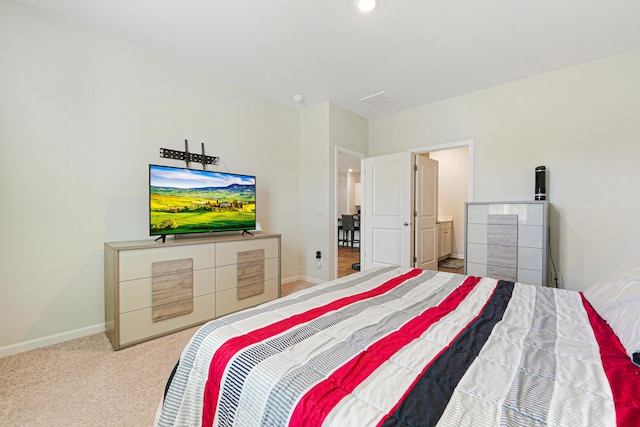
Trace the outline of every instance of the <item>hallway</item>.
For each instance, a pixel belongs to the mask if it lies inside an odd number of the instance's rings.
[[[352,264],[359,262],[359,252],[356,248],[352,249],[347,247],[338,246],[338,277],[342,277],[359,271],[352,269]],[[464,274],[464,267],[457,268],[448,268],[443,266],[439,266],[438,271],[450,272],[460,274]],[[446,261],[448,260],[446,259],[439,263],[441,264]]]
[[[353,269],[352,265],[359,262],[359,257],[360,253],[358,248],[353,248],[348,247],[338,246],[338,273],[337,277],[343,277],[350,274],[354,273],[358,271]]]

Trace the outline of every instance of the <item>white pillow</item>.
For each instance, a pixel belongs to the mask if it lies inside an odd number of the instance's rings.
[[[640,366],[640,325],[639,321],[640,309],[640,257],[636,257],[617,268],[603,279],[594,284],[584,292],[584,296],[598,313],[609,325],[620,340],[630,358],[636,365]]]

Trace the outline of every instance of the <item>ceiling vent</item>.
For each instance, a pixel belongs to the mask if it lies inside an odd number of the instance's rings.
[[[358,100],[370,106],[371,108],[376,109],[383,108],[395,104],[400,101],[390,96],[384,91],[371,95]]]

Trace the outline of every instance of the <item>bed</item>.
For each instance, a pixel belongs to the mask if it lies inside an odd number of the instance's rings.
[[[640,307],[640,261],[620,273],[623,283],[614,278],[594,286],[584,293],[449,273],[390,267],[356,273],[205,324],[191,339],[169,381],[156,418],[157,426],[405,426],[625,426],[640,425],[640,373],[638,354],[637,311]]]

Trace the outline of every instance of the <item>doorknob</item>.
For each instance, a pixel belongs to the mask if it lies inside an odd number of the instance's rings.
[[[405,226],[408,226],[409,224],[410,223],[406,221],[402,224]]]

